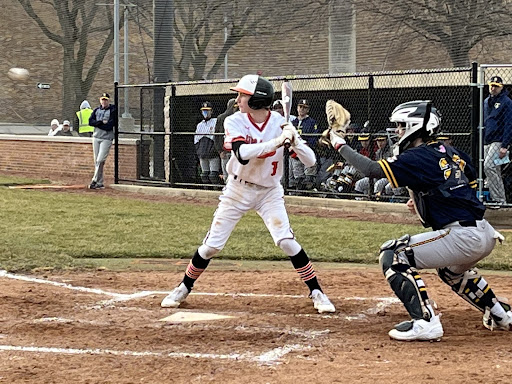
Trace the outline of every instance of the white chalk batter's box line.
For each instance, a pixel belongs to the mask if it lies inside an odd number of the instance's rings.
[[[108,355],[142,357],[180,358],[214,359],[253,362],[266,365],[279,364],[279,360],[290,352],[306,351],[313,348],[309,345],[293,344],[275,348],[262,354],[255,354],[251,352],[224,354],[219,354],[179,352],[123,351],[104,349],[86,349],[26,346],[0,345],[0,351],[13,351],[39,353],[50,353],[72,355]],[[4,270],[0,270],[0,277],[29,282],[48,285],[81,292],[109,296],[111,299],[100,302],[100,307],[126,301],[137,299],[153,295],[167,295],[170,291],[143,291],[130,294],[124,294],[106,291],[101,289],[76,286],[66,283],[9,273]],[[377,306],[366,311],[355,317],[332,315],[321,315],[322,318],[343,318],[348,320],[364,318],[366,313],[376,313],[388,306],[395,303],[397,299],[386,297],[365,298],[361,297],[350,297],[341,299],[346,300],[366,301],[367,300],[378,301]],[[263,297],[303,299],[305,295],[287,295],[240,293],[210,293],[194,292],[190,295],[237,297]],[[297,330],[290,333],[312,339],[329,333],[329,330],[308,332]],[[39,319],[39,321],[73,322],[73,320],[57,318]],[[294,314],[297,316],[313,317],[318,315],[305,314],[301,315]],[[269,316],[280,316],[281,314],[270,313]],[[267,331],[272,329],[267,327]]]
[[[112,297],[111,299],[100,301],[97,306],[93,307],[95,309],[114,305],[119,302],[124,302],[154,295],[166,295],[170,293],[169,291],[142,291],[131,294],[126,294],[111,292],[96,288],[91,288],[76,286],[66,283],[54,281],[33,277],[9,273],[4,270],[0,270],[0,277],[3,277],[17,280],[50,285],[62,288],[86,293],[90,293]],[[348,321],[365,319],[367,315],[372,315],[383,311],[391,305],[399,303],[398,298],[386,297],[345,297],[336,299],[348,301],[377,301],[376,306],[368,309],[359,314],[351,315],[323,314],[325,315],[311,314],[294,314],[294,316],[301,317],[309,317],[343,319]],[[219,293],[197,292],[191,292],[191,295],[203,296],[238,297],[273,298],[303,299],[307,297],[303,295],[285,295],[267,294],[245,293]],[[280,314],[269,313],[268,316],[280,316]]]
[[[250,352],[225,354],[196,353],[178,352],[165,352],[139,351],[100,349],[86,349],[28,346],[0,345],[0,351],[13,352],[46,353],[52,354],[75,355],[103,355],[135,357],[168,358],[190,358],[220,360],[231,360],[243,362],[251,362],[263,365],[271,365],[280,364],[279,360],[287,354],[291,352],[297,352],[309,350],[312,347],[298,344],[292,344],[270,350],[261,354],[255,354]]]
[[[131,294],[126,294],[106,291],[101,289],[76,286],[66,283],[37,278],[28,276],[12,274],[4,270],[0,270],[0,277],[3,277],[17,280],[50,285],[76,291],[87,293],[92,293],[100,295],[110,296],[112,298],[99,303],[106,305],[111,303],[127,301],[141,298],[153,295],[167,295],[171,291],[142,291]],[[220,293],[198,292],[191,292],[190,295],[205,296],[238,297],[274,298],[280,298],[303,299],[308,296],[302,295],[264,294],[248,293]],[[351,301],[351,300],[360,301],[376,301],[381,303],[380,307],[399,302],[398,299],[389,297],[345,297],[336,299]]]

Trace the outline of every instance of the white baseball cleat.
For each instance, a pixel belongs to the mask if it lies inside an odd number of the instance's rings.
[[[506,312],[506,317],[498,320],[496,317],[491,315],[489,310],[487,308],[483,317],[483,326],[492,331],[497,330],[512,331],[512,311],[510,310]]]
[[[182,283],[177,287],[168,295],[163,299],[161,303],[161,307],[166,308],[177,308],[186,299],[189,294],[187,287]]]
[[[310,297],[313,301],[314,307],[320,314],[325,312],[329,313],[333,313],[335,312],[335,308],[334,306],[326,295],[321,291],[317,289],[315,289],[311,292]]]
[[[440,316],[438,315],[433,317],[428,321],[421,319],[414,319],[410,321],[406,321],[396,325],[395,328],[389,331],[389,336],[394,339],[401,341],[440,341],[440,340],[444,333],[442,325],[440,321]]]

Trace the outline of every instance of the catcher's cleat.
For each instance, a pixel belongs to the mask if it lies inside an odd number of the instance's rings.
[[[512,331],[512,313],[510,305],[506,304],[507,303],[500,302],[506,311],[506,317],[502,319],[495,316],[490,313],[490,309],[486,307],[483,317],[483,323],[484,327],[492,331],[497,330]]]
[[[168,295],[163,299],[161,303],[161,307],[166,308],[177,308],[186,299],[189,294],[187,287],[182,283],[177,287]]]
[[[315,289],[311,292],[310,297],[313,301],[314,307],[320,314],[323,313],[333,313],[335,312],[335,308],[334,306],[326,295],[321,291],[317,289]]]
[[[428,321],[421,319],[417,319],[409,321],[406,321],[396,325],[395,328],[389,331],[389,336],[393,339],[401,341],[440,341],[440,340],[444,333],[443,328],[438,315],[433,317]]]

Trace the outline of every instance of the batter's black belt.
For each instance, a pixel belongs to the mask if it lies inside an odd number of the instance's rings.
[[[233,175],[233,179],[243,184],[251,186],[259,187],[261,188],[262,186],[252,183],[242,179],[236,175]]]
[[[236,175],[235,176],[234,174],[233,179],[236,180],[241,183],[253,185],[255,184],[248,182],[244,180],[243,180]]]

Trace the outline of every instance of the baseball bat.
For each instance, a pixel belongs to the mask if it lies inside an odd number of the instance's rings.
[[[284,80],[282,84],[282,103],[283,107],[284,115],[286,122],[289,122],[292,104],[292,88],[291,84],[288,80]],[[284,144],[285,148],[289,148],[291,144],[289,139],[287,139]]]

